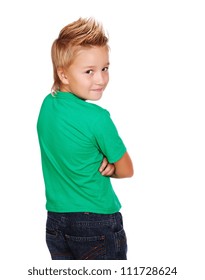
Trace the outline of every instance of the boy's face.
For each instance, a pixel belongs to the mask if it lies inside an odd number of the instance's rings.
[[[109,80],[109,75],[108,71],[109,63],[109,52],[107,47],[92,47],[88,48],[82,48],[77,54],[72,64],[68,68],[65,72],[66,80],[64,79],[62,84],[61,91],[68,91],[73,93],[79,97],[85,100],[98,100],[102,97],[103,92],[107,85]]]

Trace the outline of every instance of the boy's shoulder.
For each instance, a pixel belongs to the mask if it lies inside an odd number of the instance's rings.
[[[75,105],[76,105],[79,113],[80,110],[83,116],[85,114],[88,118],[88,115],[92,116],[93,114],[97,119],[98,117],[102,118],[103,116],[106,117],[110,117],[110,114],[108,110],[96,104],[89,101],[86,101],[76,98],[73,99]],[[43,104],[48,104],[46,105],[53,103],[54,99],[57,97],[58,100],[57,94],[56,96],[49,93],[44,97]],[[70,103],[70,100],[69,101]]]
[[[55,97],[50,93],[46,95],[43,97],[42,105],[43,104],[52,99],[52,97]]]
[[[99,114],[103,114],[108,115],[106,114],[110,115],[109,114],[108,110],[96,104],[89,102],[86,101],[86,105],[88,106],[91,111],[92,109],[95,113]]]

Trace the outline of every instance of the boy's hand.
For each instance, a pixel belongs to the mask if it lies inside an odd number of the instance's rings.
[[[115,167],[114,164],[109,163],[106,157],[104,157],[100,167],[99,170],[101,174],[101,175],[106,176],[111,176],[113,175],[115,171]]]

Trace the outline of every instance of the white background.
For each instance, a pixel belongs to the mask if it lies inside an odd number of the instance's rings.
[[[202,1],[165,1],[160,0],[122,1],[63,0],[55,1],[8,1],[0,4],[0,33],[1,39],[0,48],[1,82],[0,101],[1,143],[0,147],[1,173],[1,256],[3,260],[1,271],[5,279],[12,279],[13,274],[18,279],[31,279],[26,270],[34,266],[43,268],[50,262],[50,266],[57,265],[55,261],[51,263],[44,236],[46,215],[43,178],[41,170],[40,155],[36,130],[36,124],[41,102],[52,86],[52,68],[50,56],[51,45],[61,28],[80,17],[93,17],[102,22],[109,34],[111,51],[110,82],[99,105],[108,109],[124,141],[133,160],[136,175],[132,179],[113,180],[113,184],[123,206],[122,210],[129,248],[127,266],[177,266],[178,276],[163,277],[167,279],[204,279],[203,274],[205,245],[204,240],[205,232],[204,228],[205,148],[205,81],[205,11]],[[107,265],[122,266],[113,261]],[[162,278],[146,276],[150,279],[162,279]],[[69,265],[63,261],[64,267]]]

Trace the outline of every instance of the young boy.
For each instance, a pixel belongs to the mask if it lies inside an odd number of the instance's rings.
[[[52,58],[54,74],[54,82],[51,93],[44,99],[38,119],[37,128],[42,160],[42,164],[46,193],[46,208],[48,212],[46,227],[46,240],[52,259],[77,260],[83,259],[90,260],[125,260],[127,249],[126,237],[122,222],[122,217],[120,211],[121,205],[111,185],[110,177],[117,178],[131,177],[133,173],[132,162],[114,124],[111,119],[108,111],[94,104],[87,102],[88,99],[94,101],[100,99],[109,81],[109,53],[108,40],[101,25],[93,19],[84,19],[80,19],[64,27],[61,31],[58,38],[54,41],[52,48]]]

